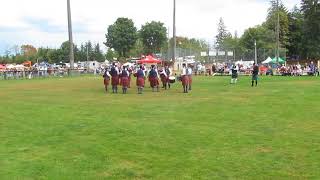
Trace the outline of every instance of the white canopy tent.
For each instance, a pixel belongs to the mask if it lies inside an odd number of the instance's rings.
[[[269,56],[265,61],[262,62],[262,64],[267,64],[273,61],[272,60]]]

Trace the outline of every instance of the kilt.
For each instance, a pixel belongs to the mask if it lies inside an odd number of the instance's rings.
[[[128,85],[129,89],[131,86],[131,75],[130,73],[128,80],[129,80]]]
[[[162,74],[161,76],[160,74],[161,80],[163,83],[167,83],[168,82],[168,78],[164,75]]]
[[[232,74],[232,79],[234,79],[238,78],[238,74],[236,73],[237,74]]]
[[[145,79],[143,77],[139,77],[138,79],[137,77],[136,85],[139,87],[144,87],[145,85]]]
[[[190,85],[192,85],[192,76],[190,75],[188,76],[189,84]]]
[[[159,85],[159,82],[157,77],[149,77],[150,85],[152,88],[153,88]]]
[[[104,85],[107,86],[110,84],[110,80],[108,79],[104,79]]]
[[[187,86],[189,83],[189,79],[187,75],[185,75],[181,77],[182,84],[183,86]]]
[[[119,76],[114,76],[111,78],[111,82],[112,86],[115,86],[119,85]]]
[[[258,79],[258,75],[252,75],[252,81],[257,81]]]
[[[129,77],[122,77],[121,79],[121,83],[122,87],[128,87],[129,85]]]

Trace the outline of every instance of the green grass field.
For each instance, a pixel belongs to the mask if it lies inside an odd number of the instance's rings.
[[[180,84],[175,84],[173,89],[154,94],[148,87],[142,95],[138,95],[135,88],[129,90],[129,94],[105,94],[102,83],[102,78],[96,77],[73,78],[6,81],[0,81],[0,98],[1,102],[0,115],[0,179],[50,179],[54,180],[87,179],[320,179],[320,80],[315,77],[262,77],[260,86],[256,88],[250,87],[250,77],[242,77],[238,85],[229,85],[229,77],[194,77],[194,91],[189,94],[183,94]]]

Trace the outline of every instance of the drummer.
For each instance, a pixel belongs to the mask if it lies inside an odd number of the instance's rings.
[[[165,85],[165,89],[167,89],[168,86],[169,90],[171,85],[170,84],[170,79],[169,79],[172,75],[172,71],[167,64],[164,69],[165,72],[167,76]]]
[[[137,79],[136,84],[138,88],[138,94],[142,94],[143,89],[145,84],[145,73],[143,69],[144,69],[143,66],[139,66],[141,67],[137,70],[136,75]]]
[[[152,89],[153,92],[155,92],[155,87],[157,90],[158,93],[159,91],[159,75],[157,70],[156,69],[155,65],[151,65],[151,70],[149,72],[149,79],[150,85]]]
[[[165,73],[164,68],[162,68],[159,72],[161,81],[163,86],[161,87],[167,89],[166,87],[167,81],[167,77],[168,79],[166,72]]]
[[[188,90],[191,91],[192,89],[192,73],[193,73],[192,69],[191,64],[189,64],[187,69],[188,81],[189,79],[188,84]]]
[[[181,78],[182,84],[184,91],[184,93],[188,93],[188,89],[189,79],[187,73],[187,69],[186,64],[183,64],[182,67],[181,74]]]

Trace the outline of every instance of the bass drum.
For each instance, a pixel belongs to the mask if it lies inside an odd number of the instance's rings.
[[[170,76],[172,77],[169,77],[169,81],[171,84],[175,83],[176,79],[174,76]]]

